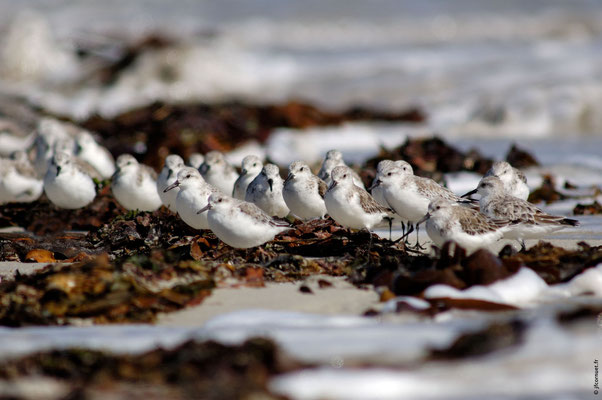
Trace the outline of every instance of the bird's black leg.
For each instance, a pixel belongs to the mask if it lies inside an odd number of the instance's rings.
[[[414,248],[422,250],[425,249],[419,243],[419,224],[417,224],[415,230],[416,228],[416,243],[414,247]]]

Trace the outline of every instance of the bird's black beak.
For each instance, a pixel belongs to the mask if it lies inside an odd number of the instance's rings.
[[[175,182],[170,185],[166,188],[165,188],[163,192],[165,193],[179,186],[180,184],[180,183],[177,179]]]
[[[208,210],[212,209],[212,206],[209,202],[207,205],[197,212],[197,214],[200,214]]]
[[[273,179],[268,179],[267,181],[269,185],[271,193],[272,191],[273,193]]]
[[[379,186],[383,182],[379,179],[373,182],[373,183],[368,190],[371,191],[375,188]]]
[[[426,212],[428,213],[420,219],[420,220],[416,222],[416,226],[420,225],[420,224],[425,222],[426,221],[431,217],[430,213]]]
[[[462,198],[466,198],[472,196],[470,195],[476,194],[478,190],[476,189],[473,190],[468,192],[461,196]]]
[[[245,169],[242,169],[241,171],[241,175],[245,175],[249,172]]]
[[[329,190],[333,189],[338,183],[337,182],[333,180],[331,184],[328,189]]]
[[[56,167],[57,169],[56,177],[57,176],[60,174],[61,170],[61,166],[58,166]]]
[[[285,184],[290,181],[290,180],[294,178],[294,174],[290,173],[289,173],[284,182],[284,184]]]

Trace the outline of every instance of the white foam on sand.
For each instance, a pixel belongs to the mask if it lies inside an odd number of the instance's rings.
[[[421,399],[465,399],[472,400],[487,398],[504,399],[553,399],[582,398],[593,393],[593,359],[600,358],[599,335],[595,328],[582,330],[575,334],[569,333],[551,321],[545,319],[537,322],[526,332],[524,342],[517,346],[498,351],[488,355],[445,362],[430,362],[413,369],[401,371],[382,368],[363,369],[320,367],[282,375],[271,380],[270,388],[275,392],[297,400],[327,399],[398,399],[402,398]]]

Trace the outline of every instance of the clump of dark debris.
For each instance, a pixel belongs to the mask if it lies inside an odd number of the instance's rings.
[[[483,174],[492,166],[493,160],[483,157],[475,148],[465,153],[450,145],[438,137],[427,138],[407,139],[404,144],[392,150],[381,149],[380,155],[366,161],[362,169],[362,178],[365,184],[369,186],[374,178],[377,164],[384,159],[399,160],[404,160],[411,164],[416,175],[429,177],[441,182],[443,173],[463,171],[470,171]]]
[[[578,204],[574,207],[573,212],[574,215],[595,215],[602,214],[602,205],[596,201],[592,202],[594,203],[588,204]]]
[[[337,125],[347,121],[376,121],[421,122],[426,118],[420,109],[412,109],[388,113],[357,107],[338,113],[324,111],[308,104],[293,101],[284,104],[274,105],[256,105],[234,102],[219,104],[190,104],[176,105],[157,103],[127,112],[111,119],[95,116],[82,124],[84,128],[97,133],[102,137],[104,145],[115,155],[126,153],[134,154],[139,160],[158,169],[162,167],[164,158],[171,153],[179,154],[185,158],[194,152],[206,153],[212,150],[228,151],[250,140],[255,140],[261,143],[265,142],[274,129],[279,127],[304,128],[315,126]]]
[[[544,202],[549,204],[550,203],[566,199],[567,197],[566,195],[556,190],[556,185],[554,177],[550,175],[546,175],[543,177],[543,181],[540,187],[532,191],[528,197],[528,201],[532,203],[537,203]]]
[[[96,323],[135,322],[152,322],[158,313],[173,311],[189,305],[201,302],[215,285],[212,276],[195,263],[178,262],[170,264],[158,258],[136,263],[131,260],[125,260],[121,263],[110,263],[107,256],[100,256],[95,259],[70,265],[51,265],[36,273],[29,275],[17,275],[14,280],[3,280],[0,284],[0,325],[13,326],[38,325],[59,325],[68,324],[81,319],[89,319]],[[147,277],[150,270],[152,277]]]
[[[273,400],[282,398],[269,392],[267,386],[269,381],[274,375],[302,368],[300,364],[283,356],[274,343],[266,339],[255,338],[238,345],[229,346],[210,341],[200,343],[189,341],[172,350],[158,349],[137,355],[116,355],[85,349],[52,350],[0,363],[0,380],[14,380],[25,378],[44,377],[53,379],[65,385],[67,394],[64,398],[89,398],[102,393],[102,397],[119,398],[139,398],[142,393],[145,399],[186,398],[213,399],[260,399]]]

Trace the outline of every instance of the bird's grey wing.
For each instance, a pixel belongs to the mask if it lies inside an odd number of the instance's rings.
[[[283,224],[282,220],[275,220],[254,204],[247,202],[240,202],[238,207],[241,211],[257,221],[261,223],[268,224],[274,226],[289,226],[288,222],[285,224]]]
[[[459,207],[458,209],[461,215],[459,219],[460,224],[463,231],[470,235],[478,235],[496,231],[498,229],[502,226],[507,225],[507,221],[505,224],[500,220],[496,220],[499,222],[494,223],[483,214],[466,207]]]
[[[99,172],[90,164],[82,159],[78,157],[73,157],[76,168],[88,175],[93,179],[102,180],[102,178]]]
[[[315,177],[315,181],[317,184],[318,188],[318,192],[320,196],[320,197],[324,198],[325,194],[326,193],[328,189],[328,185],[321,179],[316,176],[313,177]]]
[[[357,188],[357,192],[359,195],[360,205],[365,212],[372,214],[380,213],[393,214],[395,213],[394,210],[385,207],[380,204],[366,191],[361,189],[362,188]]]
[[[432,200],[438,198],[442,198],[451,202],[455,202],[461,199],[448,189],[442,186],[433,180],[431,179],[415,176],[416,186],[419,193],[420,194]]]

